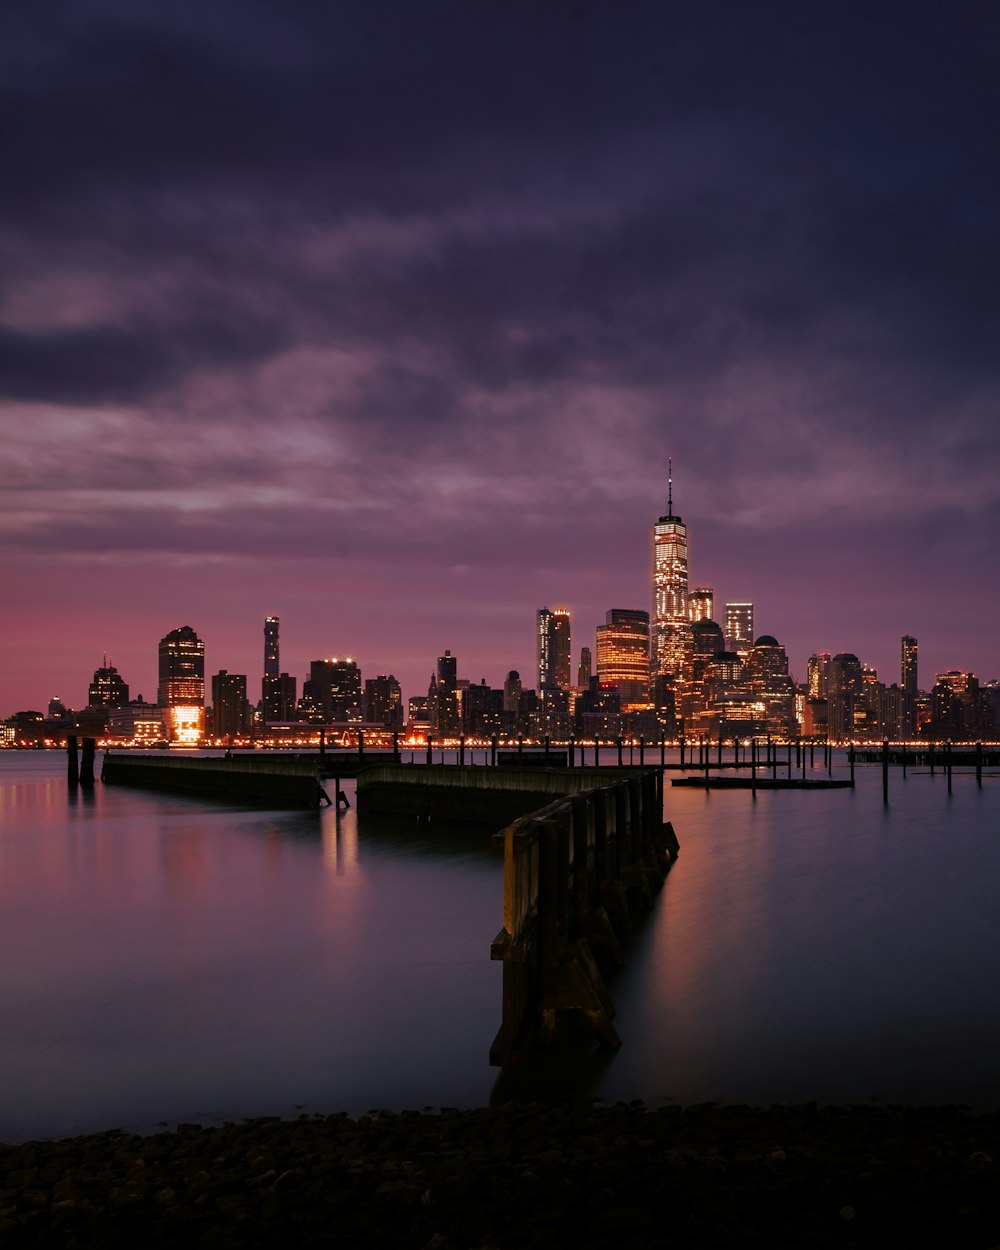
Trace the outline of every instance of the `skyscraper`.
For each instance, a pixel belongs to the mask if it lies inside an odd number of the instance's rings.
[[[900,732],[903,739],[913,737],[916,731],[916,701],[918,693],[918,643],[915,637],[906,635],[901,638],[901,701]]]
[[[167,720],[168,737],[171,742],[194,743],[201,739],[204,723],[204,644],[190,626],[182,626],[168,633],[159,643],[158,690],[158,703],[161,708],[169,709]]]
[[[280,671],[279,632],[279,617],[271,615],[264,619],[264,645],[261,702],[262,716],[266,725],[293,719],[296,700],[296,678]]]
[[[672,500],[672,460],[668,464],[668,509],[666,515],[660,517],[654,526],[654,561],[653,578],[654,586],[650,662],[652,675],[679,678],[683,670],[685,657],[690,649],[690,632],[687,607],[688,579],[688,560],[687,531],[681,517],[673,515]]]
[[[362,685],[360,668],[352,658],[340,659],[336,657],[311,661],[310,666],[310,676],[303,684],[303,699],[308,715],[318,721],[335,722],[360,722],[362,718]]]
[[[403,726],[403,710],[400,684],[393,674],[366,679],[364,691],[364,720],[370,723],[380,724],[387,728],[400,730]]]
[[[247,733],[250,727],[250,711],[247,699],[247,675],[230,673],[223,669],[211,677],[212,703],[212,731],[216,737],[227,738],[239,737]]]
[[[436,678],[433,682],[434,699],[431,714],[431,727],[438,736],[455,737],[461,732],[461,715],[458,696],[457,659],[451,654],[450,650],[446,650],[443,656],[438,657]]]
[[[93,680],[88,689],[88,706],[123,707],[129,703],[129,686],[124,681],[115,667],[109,664],[106,658],[103,666],[95,671]]]
[[[736,653],[745,661],[754,645],[754,611],[752,602],[734,602],[725,604],[725,635],[726,649]]]
[[[571,627],[569,610],[562,608],[551,609],[544,607],[537,612],[537,640],[538,686],[540,691],[552,688],[567,690],[571,687]]]
[[[621,711],[628,711],[648,703],[649,676],[649,615],[645,610],[611,609],[606,612],[606,623],[596,629],[596,649],[597,677],[600,685],[614,685],[619,693]]]
[[[280,672],[279,649],[279,618],[275,616],[266,616],[264,624],[264,652],[263,673],[265,677],[278,677]]]

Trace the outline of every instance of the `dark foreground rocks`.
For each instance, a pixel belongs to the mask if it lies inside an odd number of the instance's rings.
[[[607,1107],[562,1103],[418,1114],[261,1120],[140,1137],[117,1133],[0,1147],[0,1247],[186,1247],[201,1250],[267,1246],[388,1247],[458,1250],[492,1247],[572,1247],[576,1250],[617,1250],[624,1247],[1000,1247],[1000,1114],[973,1114],[958,1108],[691,1107],[648,1110],[637,1104]]]

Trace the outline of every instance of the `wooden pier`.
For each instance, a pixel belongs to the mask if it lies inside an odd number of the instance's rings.
[[[104,755],[101,779],[104,784],[119,784],[178,792],[201,797],[217,798],[260,806],[314,808],[331,801],[324,790],[315,764],[292,760],[279,755],[223,758],[208,758],[177,755],[141,755],[130,752],[109,752]]]
[[[558,1017],[565,1012],[582,1012],[603,1044],[617,1049],[621,1042],[611,1020],[616,1012],[600,969],[622,964],[621,940],[645,914],[680,848],[671,825],[662,823],[662,778],[658,771],[650,771],[570,794],[512,822],[493,839],[504,851],[504,924],[491,945],[491,957],[503,963],[502,1023],[489,1053],[492,1065],[513,1067],[537,1038],[546,1043],[552,1041]]]

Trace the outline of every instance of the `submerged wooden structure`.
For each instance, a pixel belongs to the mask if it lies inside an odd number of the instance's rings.
[[[502,1023],[490,1050],[490,1062],[505,1069],[515,1065],[535,1040],[550,1041],[561,1013],[582,1013],[603,1043],[614,1048],[621,1043],[612,1023],[615,1011],[603,974],[622,963],[622,941],[644,917],[680,848],[671,825],[663,823],[663,777],[660,768],[475,767],[378,764],[359,774],[357,792],[359,814],[372,812],[444,824],[487,824],[494,830],[493,845],[504,854],[503,926],[491,945],[491,957],[502,963]]]
[[[279,755],[268,758],[259,756],[210,758],[166,754],[150,755],[110,751],[105,754],[101,774],[101,782],[173,791],[201,797],[217,798],[262,806],[312,808],[332,802],[322,786],[318,769],[313,763],[290,760]]]
[[[582,1012],[603,1044],[617,1049],[621,1041],[612,1023],[615,1010],[601,970],[622,964],[621,940],[645,914],[680,848],[671,825],[662,823],[662,777],[651,770],[567,795],[515,820],[494,837],[504,854],[503,926],[491,945],[491,958],[503,962],[502,1023],[490,1051],[490,1063],[506,1068],[516,1064],[537,1036],[545,1043],[552,1039],[560,1013]]]

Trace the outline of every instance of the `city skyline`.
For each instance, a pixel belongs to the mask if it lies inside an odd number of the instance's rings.
[[[610,609],[650,611],[651,526],[666,509],[668,457],[690,542],[688,586],[712,586],[719,625],[727,602],[753,602],[756,631],[779,639],[800,682],[812,652],[850,652],[896,681],[902,635],[920,638],[921,681],[954,668],[1000,677],[1000,430],[995,413],[1000,172],[992,59],[1000,13],[983,3],[938,11],[901,4],[845,5],[834,14],[780,6],[601,6],[386,5],[378,22],[361,3],[286,13],[251,6],[232,11],[188,4],[124,9],[110,0],[58,0],[43,11],[16,2],[0,11],[0,55],[15,177],[0,186],[0,536],[6,653],[0,671],[0,717],[58,697],[78,707],[105,652],[136,696],[156,697],[156,639],[185,622],[205,641],[208,669],[247,674],[257,700],[262,618],[281,617],[282,670],[302,681],[317,657],[352,654],[367,674],[394,672],[410,696],[449,648],[470,680],[534,674],[538,605],[567,604],[573,616],[573,667]]]

